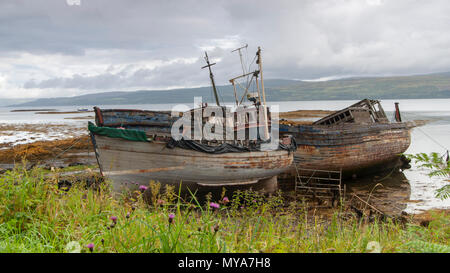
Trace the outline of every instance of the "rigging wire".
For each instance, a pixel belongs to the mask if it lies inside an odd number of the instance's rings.
[[[436,144],[445,150],[441,156],[440,154],[440,158],[443,159],[447,154],[447,158],[446,161],[448,161],[449,155],[449,149],[434,138],[430,135],[426,133],[423,129],[418,126],[414,128],[418,129],[424,135],[427,137]],[[421,118],[422,117],[414,113],[410,112],[408,112],[408,115],[410,115]]]
[[[243,61],[243,67],[247,67],[248,55],[248,44],[245,48],[245,57]],[[247,85],[248,85],[249,79],[249,75],[248,77],[247,75],[246,80]],[[249,71],[249,70],[250,69],[246,70]]]
[[[448,151],[449,149],[441,144],[436,140],[432,137],[426,133],[421,128],[417,127],[415,127],[431,140],[438,145],[444,149]]]
[[[428,134],[421,128],[419,127],[414,127],[416,128],[420,131],[431,140],[439,146],[447,151],[450,150],[449,148],[445,146]],[[408,112],[407,112],[409,116],[410,114],[412,115],[416,117],[417,117],[421,118],[422,117],[414,113]]]
[[[249,65],[248,67],[248,71],[250,71],[251,66],[255,61],[257,57],[257,55],[255,55],[252,61]]]

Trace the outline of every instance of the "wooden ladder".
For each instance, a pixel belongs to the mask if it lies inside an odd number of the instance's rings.
[[[295,189],[296,196],[309,198],[316,200],[320,203],[323,203],[328,200],[328,205],[336,206],[338,202],[342,201],[345,194],[345,185],[342,184],[342,171],[310,169],[300,168],[295,163],[294,165],[296,170]]]

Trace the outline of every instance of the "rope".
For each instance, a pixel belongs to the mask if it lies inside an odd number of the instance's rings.
[[[248,69],[249,72],[251,67],[251,66],[255,61],[257,57],[257,55],[255,55],[255,56],[251,62],[250,63]]]
[[[389,206],[393,208],[397,209],[401,211],[403,211],[403,209],[393,204],[386,204],[384,205]],[[381,201],[385,201],[384,199],[376,197],[377,196],[371,195],[371,196],[372,199],[376,199]]]
[[[63,154],[69,150],[76,144],[82,140],[82,138],[80,138],[77,140],[68,148],[64,150],[55,157],[53,158],[51,162],[54,163],[55,159],[56,159]]]
[[[417,127],[416,128],[420,131],[426,136],[429,138],[435,143],[444,149],[448,151],[449,149],[441,144],[436,140],[432,137],[423,131],[421,128]]]
[[[439,146],[445,150],[447,151],[450,150],[450,149],[446,147],[440,143],[424,131],[419,127],[414,127],[416,128],[420,131],[426,136]],[[412,112],[407,112],[409,116],[410,115],[420,118],[424,118]]]
[[[384,177],[380,179],[376,180],[376,179],[373,181],[378,182],[379,182],[384,180],[390,177],[394,171],[395,170],[399,167],[395,166],[394,166],[390,172]]]

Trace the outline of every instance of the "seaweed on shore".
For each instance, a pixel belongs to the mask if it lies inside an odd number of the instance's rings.
[[[74,151],[79,150],[85,151],[87,150],[92,151],[92,145],[89,136],[85,135],[83,136],[75,137],[67,139],[60,140],[46,141],[38,141],[31,143],[18,145],[5,149],[0,150],[0,163],[10,163],[20,161],[24,159],[33,162],[52,158],[56,157],[68,150]]]

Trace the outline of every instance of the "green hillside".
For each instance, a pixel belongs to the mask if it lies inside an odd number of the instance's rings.
[[[358,99],[368,98],[383,99],[404,99],[437,98],[450,98],[450,73],[435,74],[414,76],[392,77],[366,78],[354,78],[337,80],[322,82],[307,82],[293,83],[292,85],[280,87],[278,90],[272,89],[268,92],[270,100],[279,100],[281,97],[284,100],[326,100]]]
[[[270,79],[265,81],[266,92],[268,101],[290,101],[313,100],[357,100],[365,98],[380,99],[410,99],[433,98],[450,98],[450,73],[393,77],[353,78],[319,82],[309,82],[292,80]],[[63,105],[123,104],[182,103],[193,102],[194,96],[202,96],[204,102],[213,102],[214,100],[211,87],[192,88],[167,90],[156,90],[150,91],[146,90],[126,92],[112,92],[98,93],[72,97],[47,98],[39,99],[13,106],[50,106]],[[218,86],[221,101],[234,102],[233,87],[229,86]]]

